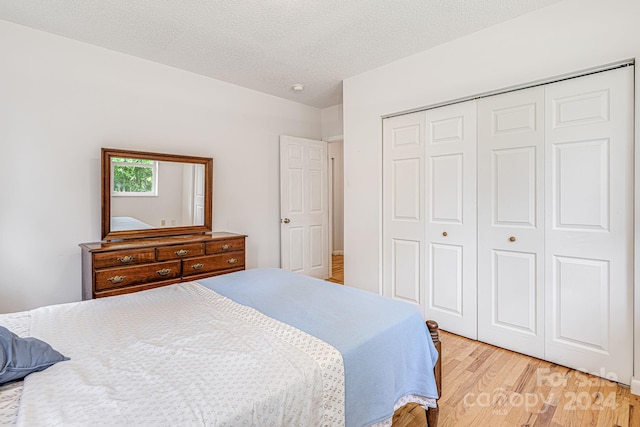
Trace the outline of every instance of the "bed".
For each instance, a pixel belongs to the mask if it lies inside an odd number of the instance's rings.
[[[72,424],[237,425],[300,425],[347,426],[390,425],[393,412],[408,402],[416,402],[428,409],[429,426],[437,424],[438,373],[440,364],[434,343],[437,339],[437,325],[431,324],[433,337],[415,306],[355,289],[277,269],[258,268],[121,296],[39,308],[26,312],[0,315],[0,324],[22,336],[31,335],[45,341],[68,359],[18,381],[0,386],[0,422],[22,425]]]
[[[125,231],[134,230],[151,229],[155,227],[142,221],[136,218],[127,216],[119,216],[115,217],[111,217],[110,230],[113,231]]]

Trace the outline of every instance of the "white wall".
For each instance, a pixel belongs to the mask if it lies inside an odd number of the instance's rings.
[[[328,145],[328,152],[330,160],[330,168],[333,164],[332,187],[332,222],[333,226],[332,231],[332,250],[333,254],[344,254],[344,185],[343,124],[343,105],[339,104],[322,110],[322,136],[324,140],[331,141]]]
[[[191,155],[214,158],[214,229],[247,234],[247,267],[279,266],[279,134],[320,139],[322,118],[320,110],[187,72],[9,23],[0,20],[0,259],[0,312],[16,311],[48,304],[79,300],[81,296],[81,268],[79,243],[100,240],[100,147],[118,148]]]
[[[343,135],[344,128],[343,119],[343,104],[339,104],[334,106],[326,108],[322,110],[322,139],[334,139]]]
[[[332,254],[337,255],[344,254],[344,188],[343,141],[337,141],[328,143],[328,153],[330,161],[329,166],[331,168],[332,180],[332,225]]]
[[[345,201],[345,252],[350,255],[345,267],[345,284],[380,293],[381,285],[381,155],[382,151],[381,116],[432,105],[456,99],[590,68],[630,58],[640,58],[640,1],[636,0],[567,0],[545,8],[351,78],[344,80]],[[640,380],[640,326],[635,333],[635,378]],[[637,84],[636,89],[636,135],[640,135],[640,91]],[[640,325],[640,286],[636,285],[635,300],[635,324]],[[640,202],[638,190],[640,181],[636,177],[636,207]],[[636,163],[640,163],[640,150],[636,148]],[[636,381],[634,390],[640,394],[640,382]],[[636,254],[636,271],[640,271],[640,263]],[[640,238],[636,232],[636,246],[640,247]],[[636,82],[640,75],[636,66]]]

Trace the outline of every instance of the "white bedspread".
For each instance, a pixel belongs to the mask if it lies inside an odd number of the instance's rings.
[[[226,426],[259,425],[289,426],[344,425],[344,375],[342,357],[336,349],[314,337],[266,316],[251,308],[236,303],[196,283],[185,283],[124,296],[41,308],[31,311],[31,334],[50,343],[53,347],[72,359],[25,378],[18,414],[18,425],[116,424],[145,425],[206,425]]]
[[[0,425],[4,425],[15,424],[17,417],[18,407],[23,386],[23,381],[16,381],[0,386]],[[0,314],[0,326],[4,326],[19,336],[24,337],[29,336],[30,330],[30,316],[29,312],[17,312],[19,313]]]

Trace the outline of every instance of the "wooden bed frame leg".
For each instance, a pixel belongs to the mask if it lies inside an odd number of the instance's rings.
[[[430,409],[426,411],[427,415],[427,426],[430,427],[437,427],[438,421],[439,412],[439,408],[428,408]]]
[[[441,383],[442,381],[441,377],[442,357],[441,342],[439,338],[439,328],[438,323],[432,320],[428,320],[426,323],[431,335],[431,339],[432,339],[439,356],[434,368],[434,373],[438,395],[441,398]],[[431,408],[426,411],[427,423],[428,427],[437,427],[439,412],[439,408]]]

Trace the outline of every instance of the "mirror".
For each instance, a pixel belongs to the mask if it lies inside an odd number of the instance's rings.
[[[108,240],[202,233],[212,231],[212,205],[213,159],[209,158],[102,148],[102,239]]]

